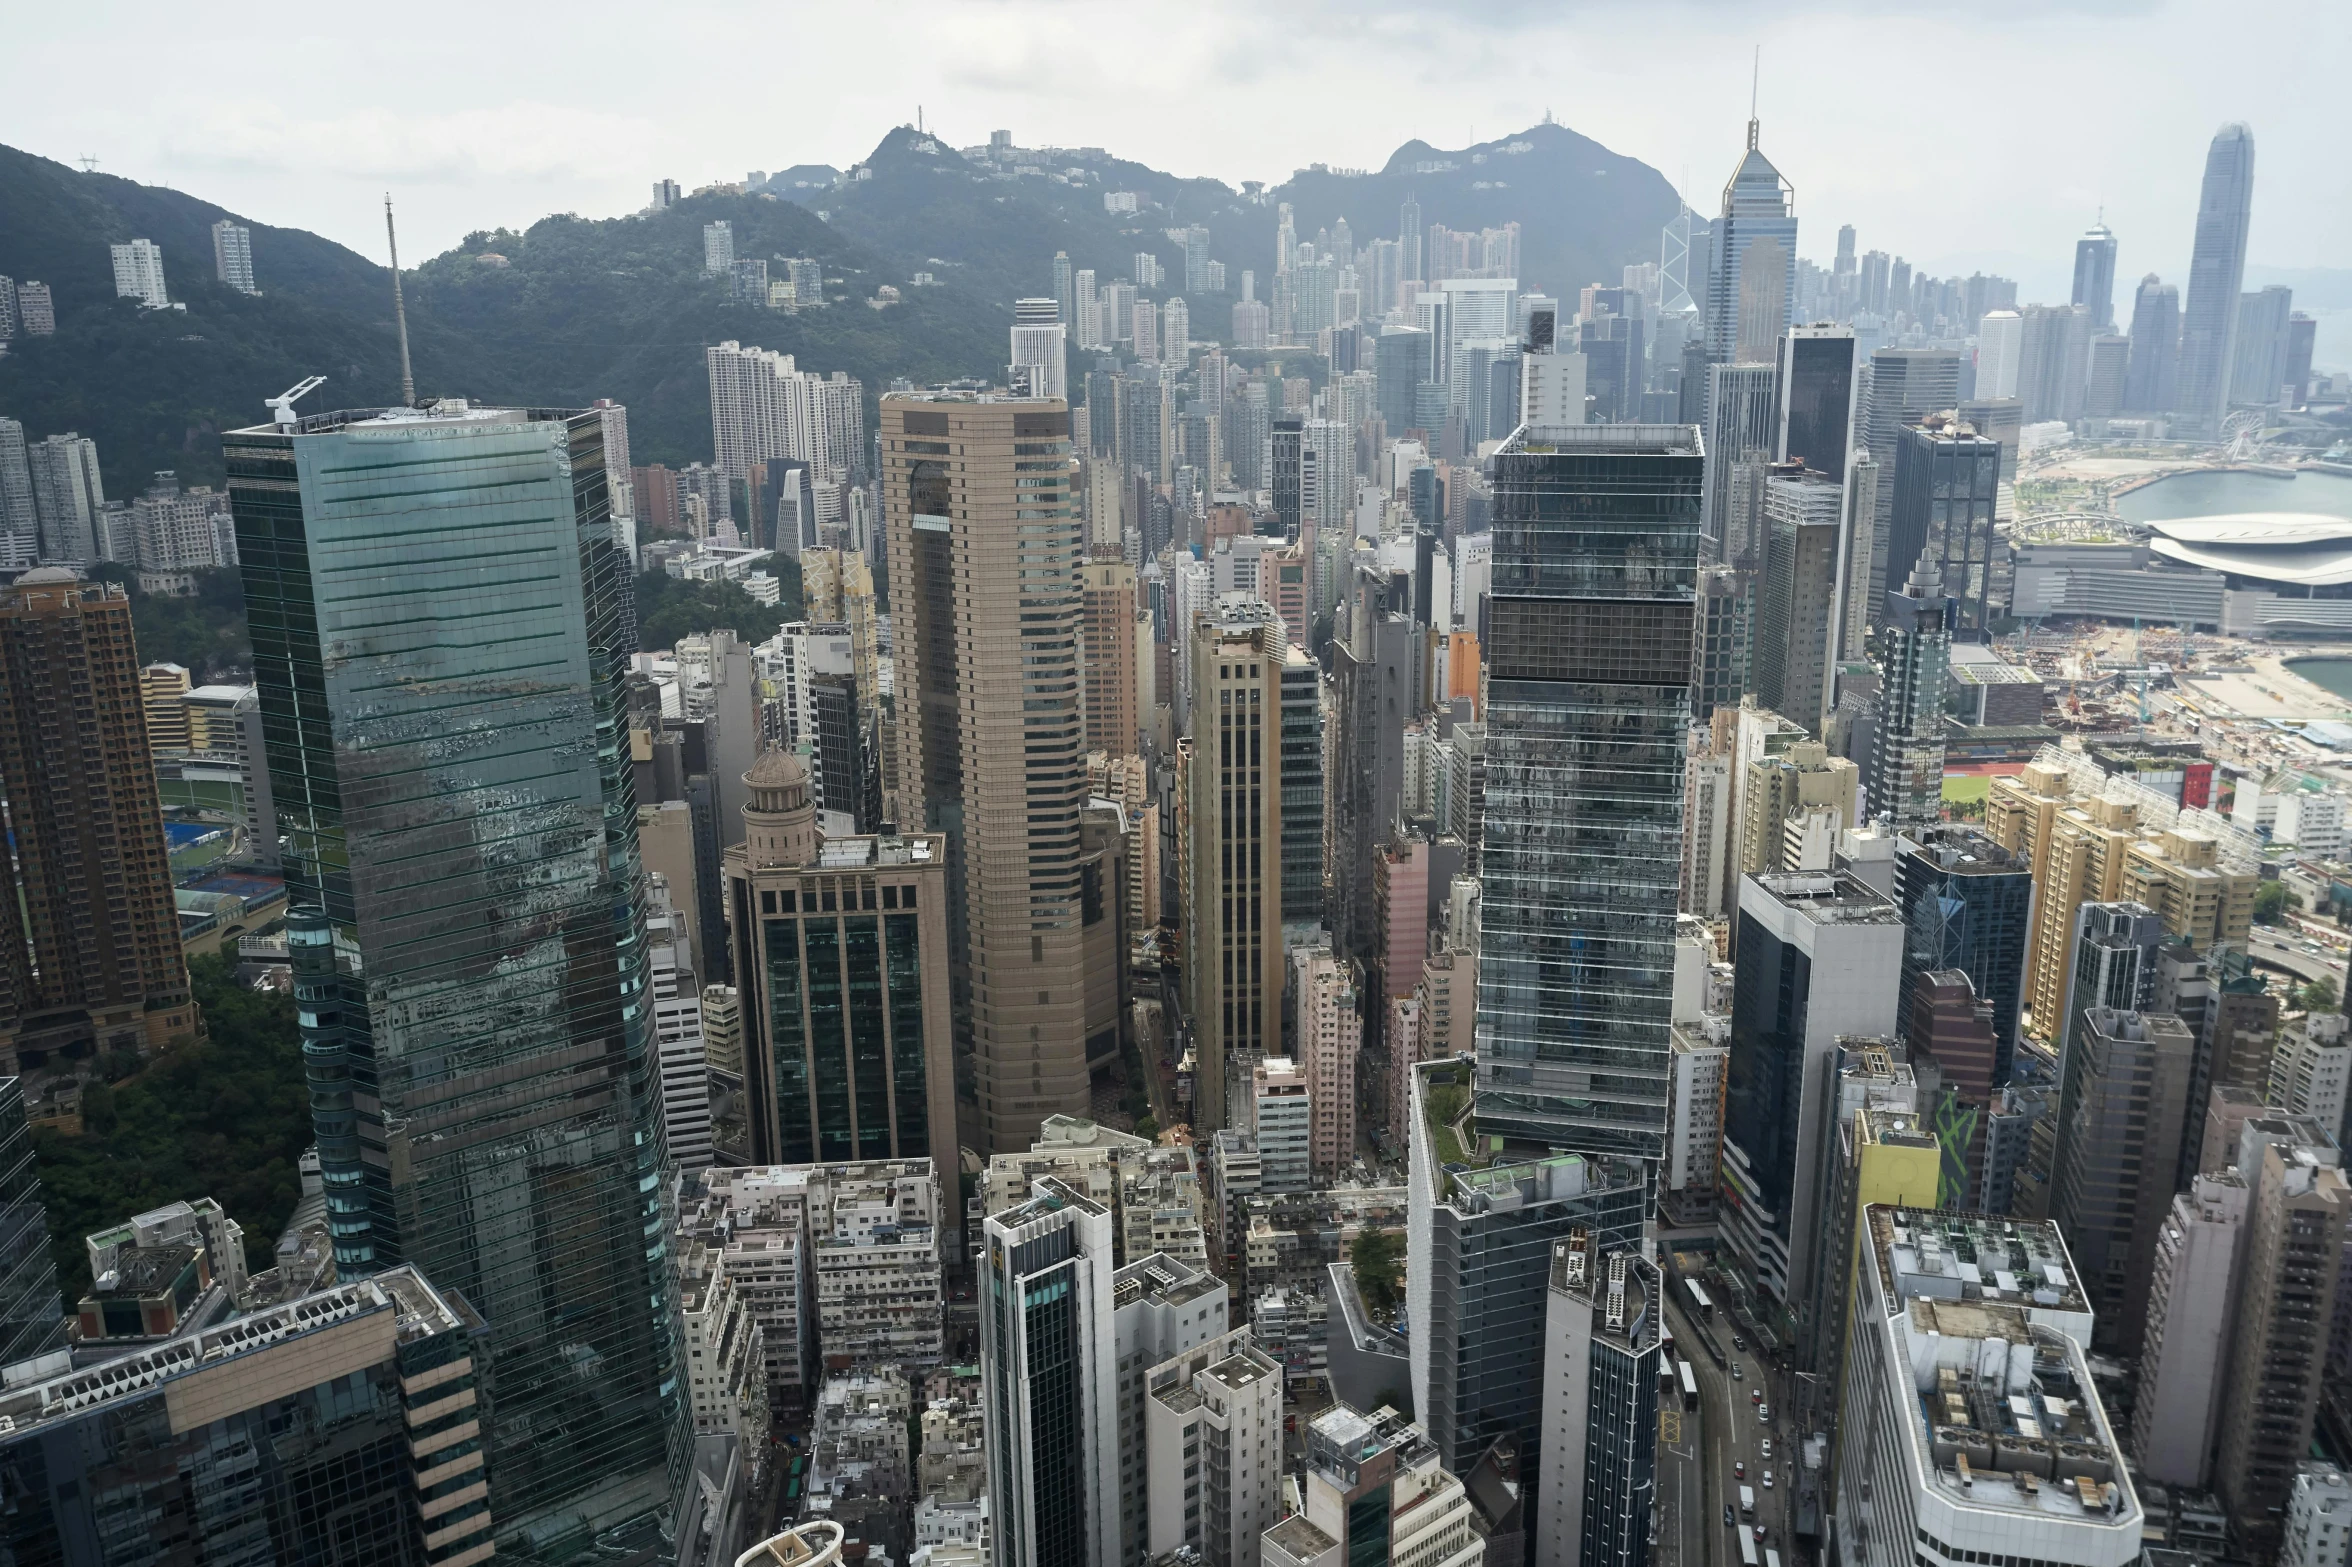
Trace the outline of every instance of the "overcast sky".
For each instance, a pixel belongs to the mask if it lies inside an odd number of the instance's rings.
[[[1524,127],[1550,109],[1562,123],[1660,169],[1702,211],[1716,206],[1747,119],[1751,49],[1761,46],[1763,145],[1796,188],[1804,255],[1826,258],[1839,222],[1934,273],[1984,266],[2021,277],[2028,298],[2064,295],[2074,239],[2103,207],[2120,240],[2119,284],[2150,270],[2183,278],[2206,141],[2224,120],[2249,121],[2259,150],[2251,261],[2275,267],[2352,266],[2352,170],[2342,126],[2352,4],[2331,0],[1982,0],[1965,7],[1675,0],[1637,5],[1508,0],[1473,7],[1378,0],[1198,0],[1180,7],[986,0],[826,4],[328,6],[246,10],[93,2],[17,19],[0,54],[0,141],[60,159],[94,155],[106,171],[193,191],[259,220],[313,229],[380,258],[382,191],[399,201],[406,253],[420,260],[476,228],[523,225],[553,210],[605,216],[641,207],[658,176],[693,184],[801,162],[850,163],[915,111],[958,145],[1005,126],[1020,144],[1092,144],[1182,174],[1276,181],[1307,161],[1377,166],[1408,137],[1449,148]]]

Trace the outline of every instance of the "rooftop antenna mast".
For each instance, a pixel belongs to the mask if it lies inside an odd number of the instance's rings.
[[[1758,144],[1758,118],[1757,113],[1760,84],[1760,44],[1755,50],[1752,70],[1751,115],[1748,127],[1748,147],[1751,151],[1756,149]]]
[[[414,407],[415,397],[401,279],[397,256],[397,246],[391,199],[387,192],[385,200],[387,230],[401,367],[401,402],[403,406]]]

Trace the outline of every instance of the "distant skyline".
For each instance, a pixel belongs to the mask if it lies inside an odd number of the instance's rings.
[[[1732,9],[1699,0],[1645,10],[1640,40],[1591,25],[1599,6],[1416,7],[1317,0],[1279,9],[1218,0],[1181,14],[1068,9],[1052,0],[909,0],[884,39],[861,8],[799,12],[787,39],[772,8],[728,4],[662,11],[591,1],[548,28],[545,13],[480,8],[455,27],[390,28],[378,12],[309,12],[299,32],[217,27],[203,13],[150,4],[57,8],[15,34],[0,76],[0,141],[64,161],[91,154],[106,172],[188,190],[263,222],[307,228],[381,259],[380,195],[393,191],[407,254],[421,261],[478,228],[523,227],[556,210],[603,218],[637,210],[661,176],[692,186],[799,163],[850,164],[915,112],[958,146],[1007,127],[1018,144],[1094,145],[1174,173],[1277,183],[1308,162],[1377,167],[1407,139],[1453,148],[1521,129],[1544,115],[1661,170],[1699,211],[1711,210],[1743,144],[1753,50],[1761,47],[1764,146],[1795,187],[1803,256],[1827,259],[1839,224],[1933,272],[1982,264],[2019,277],[2029,298],[2063,297],[2075,238],[2103,212],[2119,236],[2118,287],[2150,270],[2183,281],[2205,143],[2225,120],[2248,120],[2262,149],[2249,259],[2259,268],[2352,267],[2352,183],[2334,113],[2341,62],[2352,53],[2352,9],[2326,0],[2286,0],[2249,27],[2243,9],[2209,0],[1996,0],[1962,15],[1884,14],[1841,0]],[[1904,86],[1907,74],[1943,74],[1932,94]],[[1393,214],[1366,213],[1365,232],[1384,232]]]

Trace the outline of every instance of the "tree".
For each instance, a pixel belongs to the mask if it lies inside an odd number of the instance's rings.
[[[1369,1315],[1384,1322],[1394,1316],[1402,1298],[1404,1263],[1404,1237],[1395,1230],[1365,1228],[1351,1242],[1349,1256],[1358,1290]]]
[[[680,638],[725,629],[753,644],[767,640],[784,624],[802,617],[802,600],[797,565],[786,557],[770,556],[765,569],[782,580],[778,605],[772,608],[760,604],[735,582],[687,582],[659,570],[642,573],[637,579],[637,607],[642,651],[668,651]]]
[[[2259,883],[2255,897],[2253,918],[2256,923],[2267,925],[2277,925],[2288,903],[2289,895],[2285,885],[2275,880]]]
[[[2299,1000],[2306,1011],[2325,1011],[2335,1007],[2338,1000],[2338,990],[2332,979],[2323,977],[2309,982],[2302,986],[2299,992]]]

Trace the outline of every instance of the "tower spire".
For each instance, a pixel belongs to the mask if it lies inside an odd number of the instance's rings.
[[[401,369],[401,400],[403,406],[415,406],[415,397],[403,298],[391,199],[387,191],[385,199],[388,245],[395,302],[396,327],[399,342]]]
[[[1760,84],[1760,45],[1755,48],[1752,68],[1751,115],[1748,125],[1747,146],[1750,151],[1756,150],[1759,142],[1758,99]]]

